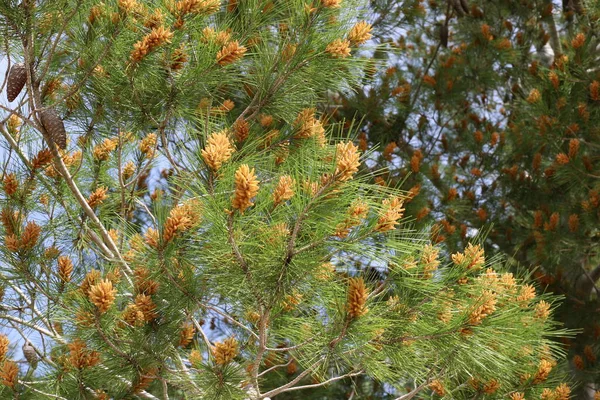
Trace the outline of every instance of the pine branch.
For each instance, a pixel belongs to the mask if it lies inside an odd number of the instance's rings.
[[[44,68],[41,73],[37,78],[38,82],[42,82],[46,76],[49,70],[51,62],[55,54],[63,34],[67,26],[71,21],[77,14],[81,5],[82,5],[82,0],[77,0],[77,4],[73,10],[65,19],[63,23],[56,33],[56,38],[49,53],[46,58],[47,62]],[[51,35],[48,36],[48,41],[52,40],[51,39]],[[43,48],[45,49],[45,45]]]
[[[44,324],[47,328],[51,330],[54,334],[58,335],[49,320],[45,318],[41,312],[37,308],[31,298],[24,293],[18,286],[13,284],[7,277],[2,274],[0,274],[1,281],[8,285],[13,290],[14,290],[33,312]]]
[[[246,326],[242,324],[230,315],[220,310],[214,306],[207,304],[205,304],[199,303],[202,307],[212,311],[225,318],[232,323],[237,326],[241,328],[251,335],[254,339],[259,339],[259,335],[258,335],[253,331]]]
[[[122,257],[117,246],[115,244],[104,226],[89,206],[86,200],[73,180],[58,151],[51,139],[48,143],[56,164],[67,185],[83,210],[86,215],[91,219],[98,228],[104,241],[113,254],[112,257],[117,258],[129,275],[133,272]],[[32,72],[34,63],[33,36],[33,32],[27,32],[27,38],[23,38],[23,43],[25,58],[25,63],[27,74],[27,82],[26,86],[29,93],[30,105],[31,110],[43,110],[41,95],[39,91],[39,86],[34,84]],[[37,129],[45,134],[46,139],[48,137],[47,133],[41,123],[37,120]],[[27,19],[29,22],[30,16],[27,12]],[[36,102],[39,106],[38,108],[34,107]],[[126,275],[127,279],[131,282],[130,277]]]
[[[30,384],[29,383],[22,380],[18,381],[24,386],[31,390],[32,391],[41,395],[45,396],[45,398],[50,398],[62,400],[70,400],[66,398],[58,395],[51,394],[35,388]]]
[[[261,308],[260,314],[260,318],[258,323],[259,327],[259,339],[258,348],[253,365],[251,370],[253,381],[254,386],[260,396],[260,388],[258,379],[259,375],[259,369],[264,355],[266,351],[267,346],[268,334],[268,329],[269,317],[270,313],[268,309]]]
[[[427,378],[422,384],[418,386],[407,394],[398,397],[394,400],[409,400],[413,398],[415,396],[421,391],[427,387],[431,380],[431,378]]]
[[[227,226],[228,232],[228,241],[233,251],[235,257],[246,276],[247,281],[252,284],[253,280],[253,277],[248,265],[245,260],[236,242],[233,227],[234,215],[235,211],[233,211],[229,214]],[[253,287],[254,295],[261,307],[266,308],[266,306],[262,294]]]
[[[358,376],[362,375],[366,372],[362,371],[356,372],[350,372],[346,374],[331,378],[325,381],[319,383],[293,387],[286,389],[282,392],[287,392],[301,390],[316,388],[325,386],[333,382]]]
[[[179,354],[175,351],[176,356],[174,359],[175,363],[177,364],[178,368],[182,370],[187,379],[187,382],[192,385],[192,386],[196,391],[197,395],[203,395],[202,391],[200,389],[196,384],[193,379],[189,370],[185,365]],[[210,355],[210,350],[209,353]]]
[[[288,362],[284,364],[281,364],[275,365],[263,371],[257,375],[257,378],[259,378],[277,369],[283,368],[288,366],[294,361],[293,358],[290,358]]]
[[[290,352],[298,349],[312,342],[317,338],[313,337],[312,337],[297,345],[288,347],[274,348],[266,348],[267,351],[274,352]]]
[[[212,347],[212,345],[208,337],[204,331],[202,327],[196,319],[196,318],[190,316],[191,319],[194,325],[199,332],[200,332],[203,339],[207,347],[209,357],[211,357],[211,353],[210,350]]]
[[[555,58],[563,54],[562,48],[554,15],[551,14],[548,18],[548,23],[550,30],[550,40],[551,46],[555,54]]]
[[[5,314],[0,314],[0,319],[5,319],[19,324],[25,326],[51,338],[55,340],[60,343],[65,344],[64,340],[59,336],[44,328],[36,325],[25,320],[11,315]]]
[[[302,372],[295,378],[286,384],[279,387],[268,392],[263,394],[259,394],[259,397],[256,399],[261,399],[274,397],[276,395],[284,392],[295,385],[299,382],[304,378],[313,372],[316,367],[323,362],[323,359],[319,359],[318,361],[314,363],[309,367]]]

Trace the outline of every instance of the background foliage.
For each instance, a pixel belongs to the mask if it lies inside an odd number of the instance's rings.
[[[458,2],[372,1],[375,47],[368,55],[374,60],[363,90],[349,96],[331,98],[337,119],[356,117],[362,121],[361,148],[378,147],[369,168],[374,171],[386,166],[390,170],[378,183],[419,193],[407,207],[407,213],[415,217],[419,226],[433,226],[433,238],[451,253],[467,243],[471,232],[490,229],[485,241],[486,251],[507,256],[514,265],[524,269],[539,282],[541,290],[566,295],[566,300],[558,310],[558,317],[567,326],[581,331],[573,340],[567,340],[572,375],[589,386],[586,396],[592,396],[599,379],[598,362],[598,290],[595,284],[600,277],[598,253],[599,191],[598,170],[598,44],[597,23],[599,10],[597,2],[573,1],[480,1]]]

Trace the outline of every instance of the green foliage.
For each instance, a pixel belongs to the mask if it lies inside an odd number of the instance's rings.
[[[337,121],[314,109],[325,106],[329,94],[356,91],[372,65],[360,52],[350,32],[367,10],[359,0],[285,1],[253,0],[223,3],[218,0],[130,1],[70,1],[2,2],[0,24],[7,33],[3,56],[12,63],[24,62],[29,76],[20,98],[2,108],[3,182],[1,202],[3,295],[0,321],[7,336],[0,336],[2,396],[23,399],[191,398],[222,399],[310,398],[427,396],[444,395],[450,398],[537,396],[565,382],[564,350],[554,339],[571,336],[551,316],[561,298],[550,294],[537,295],[532,285],[506,271],[504,257],[486,257],[476,237],[446,255],[430,242],[429,232],[403,216],[420,198],[370,181],[373,174],[357,173],[380,155],[376,151],[360,153],[352,141],[364,141],[351,119]],[[39,116],[42,109],[54,109],[64,121],[69,141],[66,150],[58,149]],[[15,368],[21,341],[31,340],[40,359],[37,367]],[[417,22],[424,14],[420,7],[407,14],[407,21]]]
[[[600,10],[596,2],[504,1],[431,1],[426,3],[409,1],[375,1],[372,5],[376,11],[373,46],[374,69],[364,82],[365,89],[335,101],[342,106],[336,114],[340,119],[355,117],[362,121],[361,148],[375,150],[369,167],[379,178],[379,182],[418,194],[407,207],[407,214],[415,218],[417,227],[433,225],[433,241],[442,242],[449,254],[462,248],[483,230],[490,230],[484,241],[487,252],[501,254],[538,281],[542,291],[563,294],[567,299],[557,310],[558,319],[568,327],[581,330],[574,341],[568,341],[572,377],[581,382],[580,389],[589,398],[598,387],[598,295],[597,282],[600,277],[597,228],[600,216],[598,205],[598,105],[599,59],[596,26]],[[449,37],[447,47],[440,32],[447,26]],[[457,5],[468,3],[467,13]]]

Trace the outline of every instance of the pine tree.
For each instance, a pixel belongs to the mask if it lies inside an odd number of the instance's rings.
[[[485,238],[484,245],[489,254],[501,254],[539,282],[541,291],[558,293],[566,297],[556,316],[568,327],[581,331],[574,340],[568,339],[570,368],[573,379],[581,382],[577,391],[591,398],[600,387],[599,344],[600,339],[598,282],[600,275],[598,228],[600,220],[599,185],[600,52],[597,27],[600,10],[599,2],[559,1],[381,1],[372,2],[373,39],[364,55],[373,58],[363,81],[365,89],[342,96],[332,96],[329,107],[335,121],[353,118],[362,121],[358,147],[373,154],[368,165],[373,182],[411,192],[406,214],[414,219],[417,227],[432,226],[432,240],[451,253],[463,248],[476,236]]]
[[[28,399],[191,398],[214,399],[326,398],[374,393],[383,398],[409,398],[419,394],[457,398],[490,397],[520,399],[526,397],[567,398],[571,389],[564,377],[564,351],[554,338],[569,336],[550,316],[559,303],[557,295],[540,294],[522,277],[506,271],[503,258],[487,257],[476,238],[448,257],[403,215],[415,195],[369,182],[371,177],[358,171],[375,153],[358,149],[353,122],[334,122],[319,111],[327,94],[359,89],[369,59],[353,56],[370,37],[370,24],[361,21],[367,9],[360,0],[281,1],[263,0],[197,0],[155,1],[28,0],[0,2],[8,71],[19,65],[18,74],[7,73],[10,103],[2,106],[3,163],[1,208],[2,236],[0,378],[2,398]]]

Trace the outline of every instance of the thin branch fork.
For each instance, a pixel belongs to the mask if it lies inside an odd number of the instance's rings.
[[[30,322],[14,316],[6,314],[0,314],[0,320],[3,319],[17,323],[23,326],[25,326],[51,338],[62,344],[66,344],[66,341],[61,337],[42,327],[36,325]]]
[[[43,361],[49,365],[54,366],[56,365],[52,360],[46,357],[45,353],[38,348],[30,342],[30,344],[38,355],[42,361]],[[28,338],[25,334],[25,333],[15,322],[9,321],[10,325],[16,330],[17,330],[20,335],[24,341],[28,341]]]
[[[192,378],[189,370],[185,365],[181,357],[177,351],[175,351],[175,357],[173,357],[174,360],[180,370],[182,370],[185,375],[188,379],[188,380],[197,392],[199,394],[203,393],[201,391],[193,380]]]
[[[418,386],[410,392],[395,399],[393,400],[409,400],[411,399],[422,390],[430,383],[431,379],[430,378],[426,380],[422,383],[422,384]]]
[[[292,357],[291,359],[287,362],[288,363],[275,365],[263,371],[257,375],[257,377],[261,377],[265,375],[274,370],[285,367],[289,366],[293,361]]]
[[[236,242],[233,228],[234,210],[229,214],[227,226],[228,232],[228,240],[234,254],[240,266],[244,272],[249,283],[253,281],[251,272],[248,265],[245,260]],[[260,292],[254,291],[254,295],[255,295],[258,302],[262,307],[266,309],[266,305],[264,300]]]
[[[312,373],[315,368],[324,360],[321,358],[301,373],[295,378],[291,381],[284,385],[280,387],[263,394],[260,394],[258,398],[263,399],[268,397],[272,397],[276,395],[284,392],[295,385],[305,377]]]
[[[31,298],[25,294],[20,288],[12,283],[7,277],[0,273],[0,278],[13,290],[14,290],[27,305],[33,312],[37,317],[41,319],[48,328],[51,328],[51,325],[48,320],[47,322],[44,317],[35,305]]]
[[[292,259],[297,252],[295,250],[297,237],[301,228],[304,219],[317,198],[319,198],[332,184],[336,182],[337,175],[333,174],[327,182],[320,187],[315,194],[302,210],[298,216],[295,223],[287,245],[286,256],[277,282],[276,293],[278,293],[281,289],[281,285],[287,266],[291,263]]]
[[[365,371],[351,372],[341,376],[335,377],[323,382],[317,384],[294,387],[299,381],[309,374],[313,372],[318,365],[325,360],[325,356],[321,358],[291,381],[284,385],[276,389],[270,391],[265,394],[260,395],[260,399],[267,397],[271,397],[283,392],[308,388],[322,386],[334,381],[362,374]],[[351,320],[347,317],[344,322],[342,329],[339,335],[329,343],[329,349],[334,349],[346,334]]]
[[[61,396],[48,393],[40,390],[33,387],[30,382],[27,382],[20,380],[19,383],[26,387],[30,390],[41,395],[45,396],[45,398],[50,398],[64,400],[68,400],[68,399]]]
[[[364,374],[364,371],[360,370],[362,371],[352,372],[340,376],[334,377],[322,382],[316,384],[312,384],[297,386],[284,390],[284,392],[288,392],[293,391],[321,387],[333,382],[353,377],[358,376]]]
[[[364,370],[350,372],[343,375],[337,376],[329,379],[325,381],[319,383],[299,386],[295,386],[297,383],[314,371],[314,368],[324,360],[320,359],[300,374],[294,379],[288,383],[278,388],[272,390],[266,393],[260,395],[259,399],[263,399],[268,397],[272,397],[281,393],[292,391],[321,387],[333,382],[360,375],[364,374]]]
[[[267,346],[266,350],[272,352],[289,352],[297,349],[304,346],[305,345],[310,343],[316,339],[313,337],[297,345],[289,347],[281,348],[268,348]]]
[[[118,355],[126,360],[132,365],[137,368],[139,368],[139,365],[135,359],[122,351],[107,337],[99,323],[97,314],[94,318],[94,322],[96,330],[104,342]]]
[[[268,333],[268,324],[270,316],[269,310],[263,308],[260,313],[259,328],[259,346],[254,363],[252,369],[252,375],[254,386],[260,395],[259,387],[258,376],[258,371],[267,347]]]
[[[211,351],[212,345],[208,337],[197,320],[197,319],[192,316],[190,316],[191,319],[193,323],[196,328],[200,333],[206,345],[207,345],[209,357],[211,357]]]
[[[436,339],[441,337],[458,333],[458,330],[453,330],[449,331],[443,332],[436,334],[416,336],[404,336],[384,341],[381,341],[381,343],[386,344],[391,344],[400,343],[406,341],[429,340]]]
[[[202,307],[212,311],[225,318],[232,323],[237,326],[241,328],[247,332],[253,337],[256,339],[259,339],[259,335],[256,334],[256,333],[246,326],[237,321],[232,317],[225,312],[220,310],[214,306],[206,304],[200,303]]]

